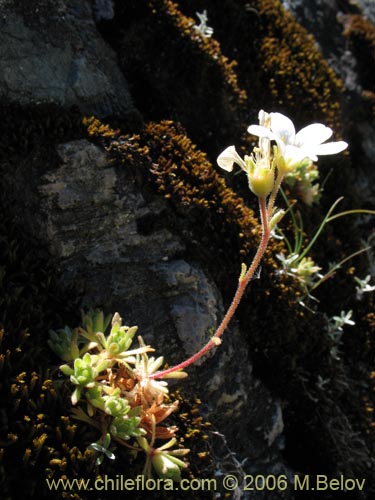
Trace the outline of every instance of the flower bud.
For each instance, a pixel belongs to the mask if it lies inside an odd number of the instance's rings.
[[[271,217],[269,226],[271,231],[275,228],[277,224],[281,221],[285,214],[285,210],[280,209]]]
[[[154,454],[151,461],[153,466],[159,477],[166,479],[171,479],[174,481],[179,482],[181,479],[181,472],[180,467],[186,467],[186,464],[180,460],[167,454],[167,452],[159,451]]]

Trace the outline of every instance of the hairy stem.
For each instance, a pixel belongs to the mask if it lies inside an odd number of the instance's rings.
[[[184,369],[198,360],[210,350],[219,344],[214,340],[220,338],[229,324],[241,300],[245,290],[249,282],[258,268],[267,246],[270,237],[269,220],[267,209],[266,198],[259,198],[259,202],[262,230],[262,237],[256,253],[252,262],[249,268],[244,276],[240,278],[238,286],[232,302],[225,315],[221,323],[213,336],[202,349],[186,360],[174,366],[162,371],[149,375],[149,378],[155,379],[162,378],[166,375],[175,371]]]

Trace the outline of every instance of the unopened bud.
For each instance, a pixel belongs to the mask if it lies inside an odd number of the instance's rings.
[[[277,224],[281,221],[285,214],[285,210],[281,209],[280,209],[271,217],[269,226],[271,231],[275,228]]]
[[[113,317],[112,320],[112,325],[118,324],[117,325],[121,326],[122,322],[122,319],[119,313],[117,312],[116,312]]]
[[[245,263],[242,263],[241,266],[241,272],[239,278],[240,283],[245,277],[247,271],[247,267]]]
[[[153,466],[159,477],[166,479],[171,479],[174,481],[179,482],[181,479],[181,472],[180,467],[186,467],[186,464],[180,460],[171,456],[170,457],[167,453],[159,452],[154,454],[151,460]]]

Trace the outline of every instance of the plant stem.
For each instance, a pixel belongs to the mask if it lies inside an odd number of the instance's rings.
[[[315,289],[332,276],[335,272],[338,269],[346,262],[352,258],[365,252],[369,250],[372,247],[365,247],[351,254],[338,263],[321,278],[319,280],[309,291],[310,292]]]
[[[360,209],[352,209],[354,210],[350,210],[342,212],[341,212],[330,217],[326,220],[327,223],[340,217],[353,214],[364,214],[375,215],[375,211],[374,210]]]
[[[267,209],[266,198],[259,198],[259,204],[262,229],[262,237],[256,253],[250,266],[246,273],[240,280],[235,294],[231,304],[226,313],[221,323],[212,338],[216,339],[220,338],[229,324],[241,300],[247,285],[254,275],[258,267],[265,252],[270,236],[269,219]],[[162,378],[166,375],[175,371],[184,369],[198,360],[210,350],[218,345],[214,340],[210,339],[205,346],[192,356],[186,360],[174,366],[162,371],[149,375],[150,379]]]
[[[284,188],[280,188],[280,192],[285,202],[288,209],[286,213],[289,212],[292,220],[294,232],[294,250],[288,253],[293,254],[299,255],[300,250],[302,245],[303,231],[301,225],[298,225],[296,217],[293,210],[293,205],[289,201],[283,189]]]
[[[323,230],[328,221],[329,221],[331,214],[336,207],[343,199],[343,197],[340,197],[332,204],[321,224],[315,234],[311,240],[309,244],[301,254],[296,262],[300,262],[307,254],[315,243]]]

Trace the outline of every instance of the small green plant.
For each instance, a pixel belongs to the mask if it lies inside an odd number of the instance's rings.
[[[170,368],[162,369],[163,358],[148,357],[154,350],[138,337],[139,347],[130,349],[137,327],[124,327],[118,312],[114,316],[108,333],[110,318],[99,312],[83,314],[81,326],[73,330],[66,328],[50,334],[49,345],[65,363],[59,368],[69,378],[73,388],[71,399],[74,417],[96,428],[100,434],[98,440],[89,446],[98,453],[97,464],[106,458],[114,460],[115,445],[127,446],[135,453],[145,453],[144,474],[150,476],[153,470],[162,478],[179,482],[182,470],[188,465],[182,459],[190,450],[177,447],[176,427],[158,425],[177,409],[178,401],[167,401],[168,389],[166,378],[181,378],[187,375],[183,370],[202,357],[210,350],[220,345],[222,336],[237,308],[248,284],[256,273],[270,239],[276,232],[277,226],[285,214],[285,210],[275,208],[276,198],[285,177],[305,170],[319,155],[340,153],[348,146],[344,141],[325,143],[332,134],[332,130],[321,124],[312,124],[297,133],[291,120],[282,114],[259,111],[259,125],[251,125],[247,132],[259,136],[259,143],[250,156],[240,157],[233,146],[228,147],[217,158],[218,166],[227,171],[232,171],[235,162],[246,173],[250,190],[258,197],[262,234],[258,248],[249,267],[243,262],[235,295],[222,321],[207,343],[191,357]],[[334,204],[308,247],[302,250],[302,229],[295,225],[296,241],[293,251],[289,241],[284,239],[292,254],[284,259],[284,263],[303,277],[305,283],[314,284],[314,274],[320,270],[307,255],[326,223],[348,212],[332,216]],[[164,444],[156,445],[158,440],[165,440]]]
[[[283,190],[280,190],[287,207],[287,213],[291,216],[294,238],[294,242],[291,241],[281,229],[277,228],[277,233],[280,238],[284,240],[288,253],[280,253],[276,255],[282,266],[281,272],[293,276],[297,280],[304,295],[298,300],[302,301],[306,296],[312,297],[311,292],[316,289],[336,272],[346,262],[352,258],[364,252],[368,251],[369,247],[362,248],[346,257],[337,263],[331,264],[328,270],[323,275],[320,271],[323,269],[313,261],[309,253],[317,241],[327,224],[334,220],[346,215],[365,214],[375,215],[375,211],[364,209],[356,209],[340,212],[336,214],[333,213],[335,209],[342,200],[342,197],[335,201],[330,208],[320,225],[311,239],[305,247],[303,247],[303,240],[304,226],[302,217],[299,211],[295,213],[293,207],[289,202]],[[368,286],[364,286],[363,291],[370,291]],[[357,279],[358,286],[363,282]]]
[[[187,465],[180,459],[171,460],[174,455],[183,456],[189,452],[185,449],[170,450],[167,454],[164,450],[173,446],[176,441],[174,437],[177,429],[171,426],[165,427],[158,425],[178,408],[178,401],[165,403],[168,393],[167,382],[149,379],[151,375],[163,365],[163,357],[155,358],[147,355],[154,350],[145,344],[140,336],[138,348],[130,349],[137,327],[122,326],[122,320],[118,313],[113,316],[110,331],[106,334],[110,321],[110,317],[105,317],[101,311],[92,311],[82,315],[82,325],[74,330],[67,328],[50,332],[49,346],[66,363],[60,366],[61,372],[68,377],[74,388],[72,393],[73,417],[97,428],[100,435],[97,441],[88,446],[98,454],[97,464],[101,464],[105,458],[113,460],[116,446],[121,445],[130,447],[135,452],[146,453],[145,473],[151,475],[152,466],[160,477],[178,481],[180,477],[180,470]],[[179,378],[186,376],[185,372],[177,371],[168,377]],[[160,447],[155,446],[155,439],[169,441]]]
[[[88,447],[98,453],[98,456],[96,460],[96,465],[101,465],[106,457],[111,460],[113,460],[116,458],[115,454],[111,451],[110,447],[111,443],[111,434],[107,433],[98,441],[93,443]]]

